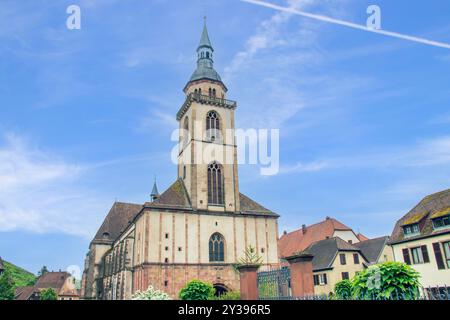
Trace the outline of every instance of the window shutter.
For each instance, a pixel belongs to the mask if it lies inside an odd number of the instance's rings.
[[[327,282],[327,274],[324,274],[324,283],[326,286]]]
[[[317,285],[315,286],[319,285],[318,275],[315,275],[313,276],[314,280],[314,285]]]
[[[411,265],[411,260],[410,256],[409,251],[408,249],[404,249],[402,250],[403,254],[404,262],[409,265]]]
[[[440,243],[433,243],[433,247],[437,264],[438,270],[442,270],[446,268],[445,267],[443,259],[441,250]]]
[[[429,263],[430,261],[428,253],[427,246],[425,245],[424,244],[421,248],[424,261],[424,263]]]

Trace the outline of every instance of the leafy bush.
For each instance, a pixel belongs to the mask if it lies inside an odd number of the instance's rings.
[[[352,281],[353,293],[356,298],[362,299],[383,300],[388,299],[405,300],[409,300],[417,298],[419,294],[419,273],[417,272],[407,264],[396,262],[387,262],[385,263],[372,266],[356,275]]]
[[[142,292],[138,291],[133,295],[132,300],[171,300],[170,296],[166,293],[162,291],[154,289],[153,286],[149,286],[147,290]]]
[[[39,295],[40,300],[57,300],[58,298],[56,291],[52,288],[47,288],[49,289],[45,289],[40,292],[40,297]]]
[[[215,293],[215,289],[211,284],[197,280],[191,280],[180,292],[178,297],[182,300],[208,300],[213,298]]]
[[[240,300],[240,292],[233,291],[229,291],[219,296],[214,296],[209,300]]]
[[[14,300],[15,295],[14,286],[14,281],[12,276],[9,270],[7,268],[2,275],[0,277],[0,300]]]
[[[336,282],[334,293],[335,291],[335,298],[337,299],[344,300],[349,299],[352,297],[352,293],[353,289],[352,282],[349,280],[343,280],[337,283]]]

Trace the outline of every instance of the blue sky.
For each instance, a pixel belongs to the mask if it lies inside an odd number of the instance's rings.
[[[427,194],[450,188],[450,50],[365,32],[285,13],[235,0],[146,1],[76,0],[25,0],[21,1],[1,0],[0,9],[0,256],[34,272],[44,265],[54,270],[82,264],[91,238],[115,200],[140,203],[148,200],[155,174],[161,191],[176,179],[176,167],[170,162],[171,132],[176,126],[175,115],[184,100],[182,90],[195,67],[195,54],[205,13],[215,52],[215,65],[229,89],[228,98],[238,101],[237,128],[280,128],[280,174],[268,177],[260,176],[259,166],[241,165],[240,169],[240,190],[281,215],[279,233],[332,216],[368,236],[390,235],[395,222]],[[274,3],[365,25],[367,5],[374,4],[381,6],[383,29],[450,43],[450,3],[442,1],[270,0]],[[71,31],[66,28],[66,7],[77,3],[82,9],[82,29]]]

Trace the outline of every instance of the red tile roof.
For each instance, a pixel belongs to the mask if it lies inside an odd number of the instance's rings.
[[[352,231],[352,229],[333,218],[327,218],[326,220],[321,222],[292,232],[284,235],[279,239],[278,244],[279,253],[280,257],[287,257],[304,250],[315,242],[333,237],[333,235],[336,230],[347,231]]]
[[[35,289],[44,289],[51,288],[55,289],[56,292],[59,293],[63,286],[67,278],[71,276],[69,273],[65,272],[48,272],[43,275],[39,277],[35,285]]]

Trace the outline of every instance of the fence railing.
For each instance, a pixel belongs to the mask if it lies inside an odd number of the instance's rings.
[[[286,268],[280,269],[258,272],[257,277],[258,285],[258,289],[259,299],[264,300],[290,300],[292,293],[291,294],[290,280],[291,278],[290,273],[290,269]]]
[[[299,297],[284,297],[288,300],[351,300],[355,301],[362,300],[385,301],[392,301],[415,300],[419,301],[422,300],[443,300],[447,301],[450,300],[450,287],[445,285],[443,286],[431,287],[406,290],[393,290],[389,295],[372,293],[373,294],[364,294],[356,295],[350,294],[346,296],[328,295],[314,295]],[[266,297],[262,300],[279,300],[278,296],[271,299]]]

